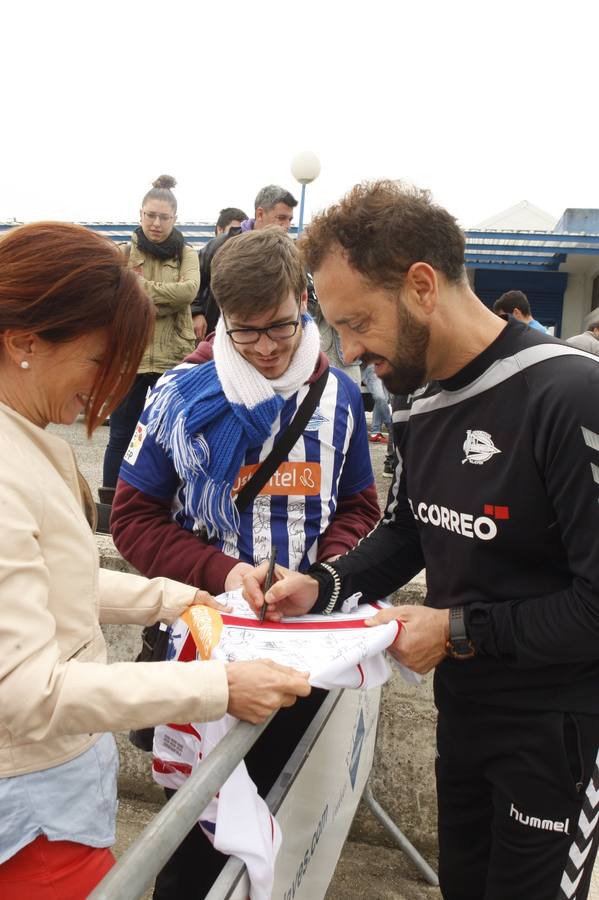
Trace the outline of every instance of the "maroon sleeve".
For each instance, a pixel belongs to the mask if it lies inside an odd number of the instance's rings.
[[[376,525],[380,518],[380,511],[375,484],[372,484],[359,492],[345,497],[339,500],[333,519],[319,541],[317,560],[323,561],[339,555],[343,555],[356,546]]]
[[[181,527],[171,519],[170,502],[153,497],[136,489],[123,480],[119,478],[112,508],[110,526],[115,545],[124,558],[146,577],[168,577],[216,594],[223,592],[226,577],[239,560],[224,554],[220,550]]]

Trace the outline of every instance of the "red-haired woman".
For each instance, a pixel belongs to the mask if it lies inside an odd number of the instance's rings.
[[[111,415],[109,438],[104,457],[103,486],[100,490],[100,499],[111,504],[121,463],[143,409],[148,389],[152,388],[161,374],[179,364],[196,346],[191,313],[191,304],[198,292],[200,281],[198,254],[184,242],[183,235],[175,227],[177,208],[176,198],[172,190],[176,185],[175,178],[162,174],[143,198],[140,213],[140,225],[133,233],[129,250],[128,265],[138,276],[156,311],[156,324],[153,339],[146,347],[131,389]]]
[[[0,806],[0,894],[3,899],[76,900],[87,896],[114,861],[108,847],[114,842],[117,754],[111,731],[217,718],[227,711],[255,722],[310,691],[303,676],[263,662],[224,666],[221,662],[106,664],[106,649],[99,622],[149,624],[158,620],[171,622],[192,602],[216,603],[205,593],[165,578],[153,579],[99,569],[95,541],[88,518],[94,509],[69,445],[44,429],[49,422],[69,424],[84,410],[89,435],[128,391],[152,332],[154,310],[136,275],[127,269],[125,259],[108,241],[78,225],[43,223],[16,228],[0,240]]]

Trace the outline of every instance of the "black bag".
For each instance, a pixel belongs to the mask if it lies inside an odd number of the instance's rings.
[[[167,656],[169,636],[168,627],[160,622],[144,627],[141,634],[142,642],[142,648],[135,661],[142,662],[165,661]],[[150,726],[145,728],[129,731],[129,741],[139,749],[147,752],[152,750],[154,733],[154,727]]]
[[[254,474],[237,495],[235,502],[240,513],[247,508],[274,473],[282,461],[288,454],[303,432],[316,408],[324,390],[329,372],[328,367],[311,385],[309,390],[285,432],[273,446],[272,450]],[[147,627],[142,630],[142,648],[135,661],[142,662],[165,661],[167,653],[169,636],[167,626],[159,622]],[[152,750],[154,733],[153,726],[130,731],[129,740],[137,748],[147,752]]]

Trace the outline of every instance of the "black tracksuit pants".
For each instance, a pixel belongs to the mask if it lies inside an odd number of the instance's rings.
[[[434,689],[438,715],[436,768],[439,818],[439,874],[443,900],[584,900],[587,896],[597,846],[599,810],[599,715],[549,711],[513,710],[465,701],[452,695],[437,676]]]
[[[284,708],[279,711],[245,757],[246,767],[261,796],[266,797],[327,695],[327,691],[313,688],[309,696],[298,700],[292,707]],[[154,900],[182,900],[205,897],[227,861],[229,857],[217,851],[206,837],[200,826],[196,824],[157,876],[153,896]],[[168,798],[172,797],[175,791],[164,789]]]

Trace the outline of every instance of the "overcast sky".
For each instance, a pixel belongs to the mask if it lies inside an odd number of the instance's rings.
[[[300,150],[313,150],[323,164],[320,177],[306,189],[306,217],[336,199],[359,180],[378,177],[406,178],[427,189],[467,227],[523,199],[557,216],[568,206],[599,207],[599,165],[597,149],[597,72],[599,3],[522,0],[427,2],[308,0],[144,1],[22,0],[1,5],[2,109],[0,151],[0,220],[54,218],[88,221],[136,220],[143,193],[161,172],[176,176],[180,220],[214,220],[221,206],[236,205],[250,211],[258,187],[275,181],[300,195],[289,169],[291,158]]]

